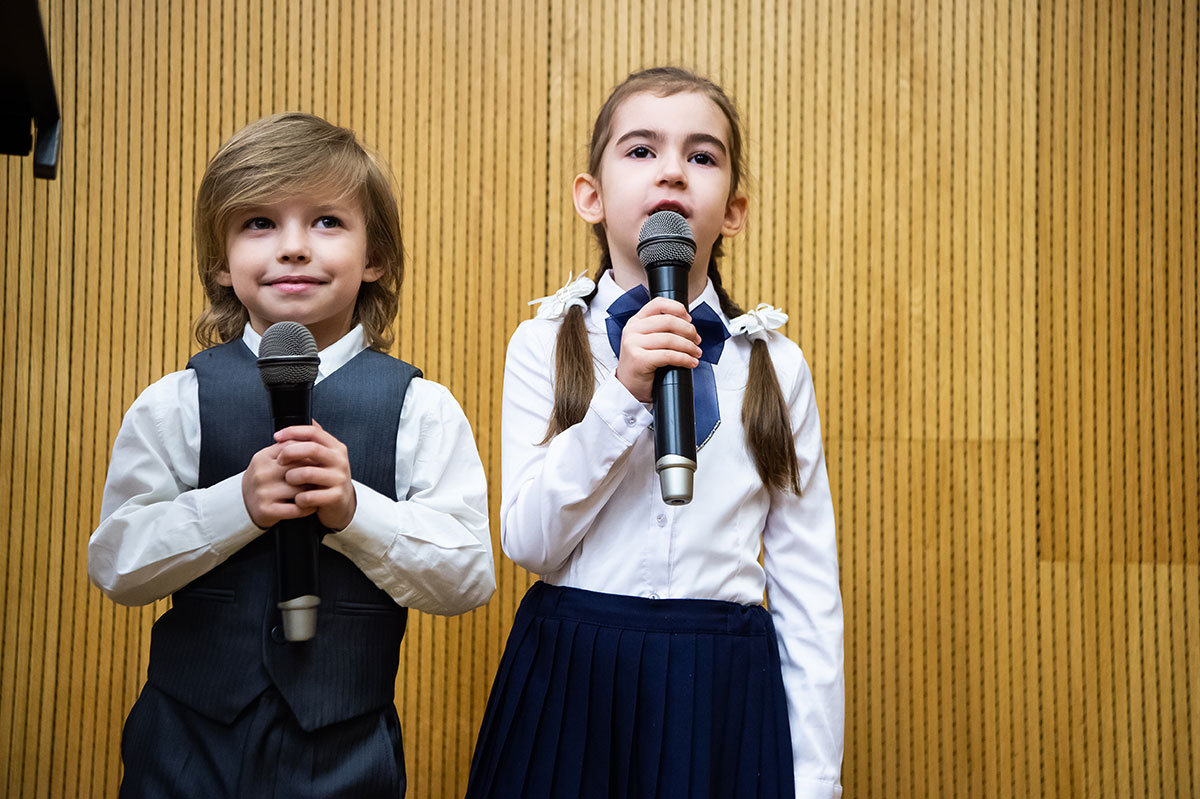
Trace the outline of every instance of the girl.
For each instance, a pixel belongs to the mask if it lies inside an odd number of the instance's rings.
[[[767,305],[744,315],[725,293],[717,267],[723,238],[737,234],[745,224],[748,200],[737,191],[744,172],[742,135],[736,109],[719,86],[680,69],[651,69],[629,76],[607,99],[593,127],[588,172],[574,179],[575,210],[593,226],[603,254],[597,277],[570,283],[516,330],[508,348],[503,404],[502,547],[512,560],[541,576],[520,605],[489,700],[472,764],[468,796],[834,797],[840,795],[843,724],[842,620],[833,514],[810,372],[797,346],[771,329],[787,319]],[[695,369],[698,457],[693,502],[679,507],[663,504],[654,467],[651,390],[655,370],[668,364]],[[661,298],[646,302],[646,276],[635,253],[640,229],[650,213],[673,210],[687,218],[695,237],[697,267],[689,273],[689,307]],[[771,612],[761,607],[765,587]]]
[[[214,345],[148,388],[128,410],[116,439],[98,527],[89,543],[89,574],[106,594],[121,604],[140,605],[171,595],[172,607],[153,625],[147,681],[124,726],[122,797],[403,796],[406,783],[399,723],[392,699],[408,607],[447,616],[482,605],[495,591],[483,470],[468,422],[448,390],[420,377],[420,371],[387,355],[404,261],[397,207],[386,167],[347,130],[307,114],[281,114],[252,123],[227,141],[209,163],[198,192],[195,223],[199,274],[210,303],[195,326],[201,345]],[[314,424],[273,431],[269,400],[255,365],[261,334],[284,319],[308,326],[321,352],[312,400]],[[261,535],[280,520],[310,517],[321,535],[317,635],[309,642],[289,644],[280,627],[272,535]]]

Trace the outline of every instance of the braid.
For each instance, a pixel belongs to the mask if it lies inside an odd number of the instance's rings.
[[[588,341],[583,309],[573,305],[568,310],[556,338],[554,403],[545,438],[540,442],[543,446],[558,434],[582,420],[586,413],[595,389],[591,350]],[[610,256],[605,252],[594,278],[598,282],[603,273],[612,267]],[[596,293],[594,289],[583,301],[589,305]]]
[[[752,343],[747,389],[743,398],[742,419],[748,444],[753,454],[759,475],[768,487],[775,490],[788,490],[800,495],[799,470],[787,406],[765,341],[759,340]]]
[[[769,488],[776,490],[790,490],[798,495],[800,491],[798,463],[793,442],[789,414],[766,343],[760,340],[752,343],[747,388],[743,398],[742,421],[748,446],[754,458],[760,477]],[[718,297],[722,311],[731,319],[744,313],[724,289],[715,256],[710,260],[707,274]]]
[[[730,297],[723,286],[722,279],[717,266],[718,249],[720,245],[720,238],[713,248],[714,254],[710,259],[707,272],[707,276],[711,282],[718,297],[722,312],[729,318],[732,319],[743,314],[744,310]]]

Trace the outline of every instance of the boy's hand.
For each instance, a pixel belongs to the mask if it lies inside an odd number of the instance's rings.
[[[654,373],[659,367],[668,366],[695,368],[699,362],[701,339],[691,322],[691,318],[683,304],[662,297],[653,299],[626,323],[622,334],[616,377],[638,401],[651,402]]]
[[[243,499],[252,521],[261,528],[268,528],[282,520],[297,518],[316,513],[321,523],[333,530],[343,530],[353,518],[356,508],[356,496],[351,479],[347,450],[341,442],[314,422],[313,426],[292,426],[275,433],[276,443],[261,450],[254,455],[243,477]]]
[[[356,494],[352,483],[348,452],[344,444],[314,421],[313,426],[293,426],[275,433],[275,440],[280,448],[276,461],[285,471],[284,480],[297,491],[294,498],[296,507],[309,512],[315,511],[322,524],[334,531],[340,531],[350,524],[356,510]]]

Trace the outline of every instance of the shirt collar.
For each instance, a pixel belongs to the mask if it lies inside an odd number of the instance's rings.
[[[347,363],[366,347],[365,335],[361,325],[357,325],[341,338],[318,353],[320,360],[317,383]],[[262,338],[248,322],[245,326],[242,339],[248,348],[257,357]]]
[[[597,291],[589,307],[589,315],[594,319],[601,329],[603,329],[608,307],[627,291],[616,284],[610,268],[604,272],[597,282]],[[713,286],[711,280],[707,280],[704,289],[696,299],[689,304],[689,310],[693,309],[702,302],[707,303],[720,317],[727,327],[729,321],[722,310],[720,304],[719,299]]]

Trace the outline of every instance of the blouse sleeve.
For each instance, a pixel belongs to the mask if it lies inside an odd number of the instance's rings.
[[[769,606],[777,628],[792,739],[797,797],[831,798],[841,796],[840,776],[843,753],[844,716],[843,615],[839,585],[834,516],[811,374],[802,356],[795,352],[800,361],[792,387],[785,389],[798,461],[801,493],[774,492],[763,540]]]
[[[583,420],[542,444],[553,406],[554,338],[558,325],[544,320],[530,320],[520,325],[510,341],[506,358],[502,408],[502,501],[500,517],[502,548],[512,560],[534,573],[545,574],[558,570],[588,533],[601,510],[609,500],[627,471],[632,446],[653,420],[649,411],[615,377],[603,381],[596,390]]]

